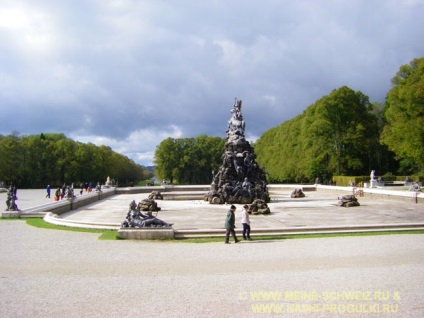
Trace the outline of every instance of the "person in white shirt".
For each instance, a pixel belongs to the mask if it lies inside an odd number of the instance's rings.
[[[242,227],[243,225],[242,235],[244,240],[251,240],[250,235],[250,230],[251,230],[250,226],[249,211],[248,213],[249,207],[248,205],[244,205],[242,211],[241,210],[242,220]]]

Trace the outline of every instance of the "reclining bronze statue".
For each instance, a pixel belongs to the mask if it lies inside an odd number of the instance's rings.
[[[173,223],[168,223],[154,216],[153,215],[150,209],[145,215],[140,211],[139,206],[141,206],[141,202],[137,205],[134,199],[129,205],[129,210],[127,214],[126,218],[121,224],[121,228],[167,228],[172,227]]]

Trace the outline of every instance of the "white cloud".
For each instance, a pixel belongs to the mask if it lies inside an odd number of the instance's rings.
[[[244,47],[232,41],[228,40],[216,40],[215,39],[214,44],[220,47],[222,51],[222,55],[219,62],[230,68],[238,66],[242,63],[244,59],[244,55],[245,51]]]
[[[9,29],[20,29],[26,27],[30,24],[30,20],[27,14],[21,10],[17,8],[7,8],[5,9],[0,9],[0,28]]]
[[[137,162],[146,166],[153,165],[154,148],[163,140],[170,137],[173,138],[180,138],[184,135],[180,128],[174,125],[167,127],[159,127],[155,130],[147,129],[140,129],[132,132],[126,137],[122,139],[118,139],[95,135],[88,135],[86,131],[74,131],[69,137],[75,140],[85,143],[90,142],[98,146],[104,145],[119,153],[123,154]]]
[[[59,39],[59,35],[57,32],[55,23],[56,19],[48,10],[41,10],[34,6],[12,6],[0,8],[0,35],[4,43],[8,45],[10,50],[12,50],[29,62],[33,63],[39,59],[53,56],[57,51]]]

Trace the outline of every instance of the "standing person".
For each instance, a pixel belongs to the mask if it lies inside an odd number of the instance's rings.
[[[230,244],[229,240],[230,232],[235,242],[236,243],[240,242],[239,241],[236,236],[235,231],[235,213],[236,207],[233,205],[231,205],[230,209],[227,214],[226,220],[225,221],[226,235],[225,240],[225,244]]]
[[[66,185],[65,182],[62,186],[61,200],[62,199],[63,199],[66,193]]]
[[[61,195],[61,190],[62,189],[58,188],[55,193],[55,201],[59,201],[59,199]]]
[[[51,191],[50,186],[51,185],[47,185],[46,189],[47,193],[46,198],[50,198]]]
[[[242,233],[244,241],[245,240],[251,240],[250,235],[250,224],[249,213],[248,211],[249,207],[248,205],[244,205],[242,211],[242,223],[243,229]]]

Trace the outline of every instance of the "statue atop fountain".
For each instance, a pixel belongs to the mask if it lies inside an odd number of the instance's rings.
[[[265,171],[256,163],[256,156],[253,148],[245,138],[245,123],[241,110],[243,101],[235,99],[235,102],[231,111],[232,116],[228,122],[228,126],[224,152],[222,156],[222,165],[218,171],[213,173],[213,178],[210,190],[204,199],[212,204],[222,204],[227,203],[232,204],[236,203],[243,204],[250,204],[256,199],[264,200],[266,202],[270,202]]]

